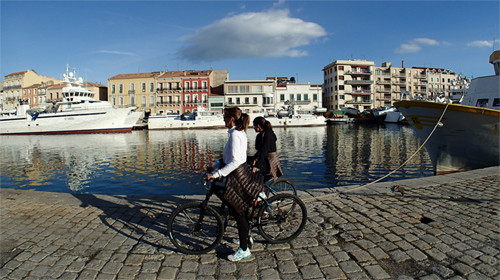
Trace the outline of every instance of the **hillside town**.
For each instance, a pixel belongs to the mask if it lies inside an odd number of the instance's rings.
[[[405,67],[404,60],[399,68],[386,61],[380,66],[376,66],[374,61],[353,59],[355,60],[336,60],[328,64],[322,69],[324,80],[323,84],[297,83],[294,77],[266,77],[261,80],[230,80],[228,71],[223,69],[170,71],[168,70],[145,73],[136,73],[118,74],[108,78],[108,84],[104,85],[96,83],[84,82],[84,87],[95,93],[96,99],[110,101],[116,108],[132,106],[147,114],[180,114],[197,111],[201,107],[210,110],[221,112],[225,106],[240,106],[245,112],[254,113],[260,112],[273,113],[293,104],[298,109],[321,113],[330,110],[338,110],[345,107],[355,108],[360,112],[371,109],[392,106],[394,102],[405,99],[409,96],[425,99],[434,99],[438,97],[453,98],[453,94],[466,87],[469,80],[451,70],[423,67]],[[1,83],[0,100],[0,109],[3,114],[13,113],[20,103],[26,103],[35,108],[62,99],[61,90],[64,86],[61,79],[42,75],[33,70],[26,70],[6,75]]]

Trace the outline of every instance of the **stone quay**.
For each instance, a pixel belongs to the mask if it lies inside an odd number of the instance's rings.
[[[308,223],[300,236],[287,244],[267,244],[254,228],[251,234],[255,240],[252,250],[252,257],[244,261],[234,263],[227,260],[227,255],[238,247],[234,242],[236,229],[229,227],[221,244],[216,250],[202,255],[186,255],[177,251],[169,241],[166,228],[169,215],[178,204],[201,199],[201,196],[114,196],[44,192],[0,188],[0,279],[500,279],[500,166],[466,172],[358,186],[302,191],[298,194],[306,203],[308,211]]]

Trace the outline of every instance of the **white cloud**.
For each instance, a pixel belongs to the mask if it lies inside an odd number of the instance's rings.
[[[99,50],[95,52],[98,53],[107,54],[120,55],[135,56],[135,54],[130,52],[117,51],[109,50]]]
[[[493,47],[494,43],[500,41],[498,40],[477,40],[475,41],[474,41],[467,43],[467,46],[472,47]]]
[[[437,46],[441,44],[437,41],[432,39],[426,38],[416,38],[407,43],[401,44],[400,47],[395,50],[396,53],[410,53],[419,52],[422,48],[424,46]]]
[[[307,56],[307,51],[296,49],[299,47],[308,45],[314,40],[326,35],[326,31],[318,24],[311,22],[306,22],[301,19],[289,17],[289,10],[270,10],[265,12],[251,13],[245,13],[227,17],[204,27],[189,35],[180,38],[189,44],[179,51],[181,57],[191,61],[212,61],[235,58],[256,58],[289,56],[294,57]]]

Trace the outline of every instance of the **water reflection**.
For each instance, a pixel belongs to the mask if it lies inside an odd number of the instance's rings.
[[[226,129],[216,130],[141,131],[125,134],[23,136],[0,136],[0,153],[2,157],[0,168],[0,182],[2,187],[31,189],[62,192],[81,192],[99,194],[145,194],[149,195],[170,194],[191,194],[203,192],[198,182],[200,171],[221,157],[227,134]],[[417,149],[419,142],[408,127],[386,126],[339,125],[323,127],[275,129],[278,139],[278,146],[285,175],[294,181],[299,188],[334,187],[339,185],[358,184],[376,179],[386,174],[403,162]],[[433,174],[425,149],[409,164],[392,176],[388,180],[426,176]],[[255,131],[249,130],[249,154],[254,153]]]

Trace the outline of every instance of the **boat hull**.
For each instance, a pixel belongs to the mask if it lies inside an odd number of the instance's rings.
[[[425,146],[432,162],[435,174],[440,174],[463,171],[493,166],[500,165],[499,143],[500,137],[500,111],[496,110],[455,104],[449,104],[439,125],[429,139]],[[395,104],[405,117],[419,138],[424,142],[430,134],[446,107],[447,104],[421,101],[402,101]]]
[[[281,118],[275,117],[269,117],[265,119],[270,122],[273,127],[297,127],[318,126],[326,126],[326,118],[322,116],[309,115],[305,116],[294,116],[292,117],[285,117]]]
[[[81,134],[104,133],[123,133],[130,132],[142,114],[141,112],[134,112],[127,108],[121,108],[117,109],[97,110],[88,110],[67,112],[49,113],[41,114],[36,117],[29,116],[21,117],[10,117],[0,118],[0,135],[32,135],[55,134]]]

